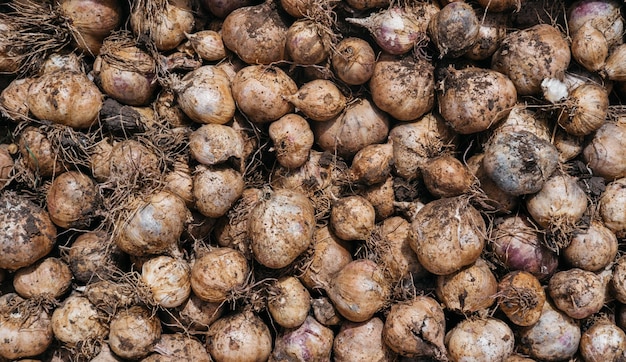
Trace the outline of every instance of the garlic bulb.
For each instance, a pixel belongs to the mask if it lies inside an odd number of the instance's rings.
[[[231,83],[226,73],[221,69],[215,66],[207,65],[186,74],[182,79],[180,83],[175,85],[174,88],[178,96],[178,102],[180,107],[187,116],[196,122],[201,123],[206,123],[223,124],[229,122],[235,114],[236,107],[234,98],[231,92]]]

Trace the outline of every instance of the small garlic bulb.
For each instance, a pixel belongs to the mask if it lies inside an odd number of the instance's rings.
[[[212,30],[204,30],[191,34],[185,34],[191,46],[194,50],[203,60],[210,61],[217,61],[226,58],[226,50],[220,33]]]
[[[153,258],[143,263],[142,268],[141,279],[146,286],[151,290],[152,297],[157,304],[165,308],[170,308],[177,307],[183,304],[191,294],[191,270],[190,266],[186,261],[168,256],[162,255]]]
[[[573,58],[586,69],[592,72],[598,71],[603,67],[607,57],[608,57],[609,47],[607,40],[604,35],[589,22],[584,24],[582,28],[572,36],[571,50]]]
[[[609,97],[608,93],[604,87],[595,83],[589,82],[575,88],[571,93],[561,114],[558,121],[561,126],[569,133],[576,136],[583,136],[591,133],[601,127],[604,123],[607,117],[609,105]]]

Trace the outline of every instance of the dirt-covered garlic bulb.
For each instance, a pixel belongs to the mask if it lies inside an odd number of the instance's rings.
[[[13,278],[13,286],[15,290],[21,297],[28,298],[40,297],[55,298],[59,298],[69,290],[72,282],[72,274],[70,268],[65,262],[58,258],[52,257],[47,257],[30,266],[17,270]]]
[[[325,361],[330,360],[333,345],[334,333],[331,329],[323,325],[312,316],[307,316],[303,324],[297,328],[287,329],[278,335],[270,359],[272,361],[298,360]]]
[[[491,317],[485,318],[469,318],[462,321],[454,327],[447,333],[445,338],[449,356],[454,361],[476,360],[477,361],[499,361],[504,360],[513,353],[515,346],[515,340],[513,332],[509,326],[502,320]]]
[[[354,322],[362,322],[369,319],[385,305],[390,297],[390,286],[380,265],[368,259],[358,259],[349,263],[345,266],[331,279],[329,285],[325,289],[329,297],[340,314],[347,319]]]
[[[242,289],[248,279],[249,269],[248,261],[242,253],[231,248],[223,247],[219,247],[206,252],[193,263],[191,270],[191,287],[194,293],[201,299],[210,302],[216,302],[220,303],[235,295]]]
[[[236,109],[235,100],[231,91],[231,82],[228,76],[222,69],[212,65],[205,65],[188,73],[178,82],[174,84],[173,88],[177,95],[177,101],[179,106],[188,117],[196,122],[206,124],[224,124],[232,120]]]
[[[588,228],[574,232],[569,245],[563,249],[563,257],[566,262],[573,267],[595,272],[602,270],[615,260],[618,250],[618,241],[614,233],[603,224],[603,222],[596,220],[592,220]]]
[[[77,171],[69,171],[61,174],[54,179],[46,195],[47,208],[51,219],[56,225],[65,228],[84,228],[89,227],[92,221],[97,217],[101,202],[101,198],[97,188],[96,182],[87,175]]]
[[[376,61],[376,56],[372,47],[366,40],[355,37],[349,37],[340,41],[336,46],[331,59],[332,68],[339,79],[350,85],[360,85],[366,83],[370,79],[373,74]]]
[[[159,254],[175,249],[184,229],[189,212],[183,199],[168,191],[158,191],[149,196],[146,200],[138,200],[127,207],[127,217],[122,219],[115,236],[115,242],[120,249],[129,254],[136,256],[145,256],[151,254]]]
[[[0,269],[14,270],[31,265],[51,252],[56,242],[57,234],[57,229],[50,219],[48,212],[27,198],[11,192],[3,192],[0,196],[0,222],[4,227],[4,232],[0,234]]]
[[[135,305],[128,308],[120,309],[112,318],[110,324],[108,338],[110,348],[116,355],[126,359],[138,359],[146,356],[151,352],[153,347],[160,337],[162,332],[162,328],[158,317],[145,307]]]
[[[556,28],[548,24],[541,24],[513,32],[506,36],[492,58],[492,69],[501,72],[509,77],[514,84],[519,95],[533,95],[541,92],[541,82],[547,78],[562,79],[565,71],[569,65],[571,57],[569,44],[560,31]]]
[[[500,280],[498,284],[498,291],[497,296],[499,308],[503,311],[510,321],[516,325],[523,326],[530,326],[536,323],[542,315],[543,305],[546,301],[546,294],[539,280],[533,275],[525,271],[516,270],[505,274]]]
[[[186,261],[168,256],[162,255],[150,259],[143,263],[141,273],[141,280],[149,289],[155,303],[165,308],[171,308],[178,307],[186,301],[191,292],[191,284],[190,279],[191,269],[189,265]]]
[[[213,30],[203,30],[189,34],[185,34],[191,46],[198,55],[203,59],[207,61],[217,61],[226,58],[226,50],[220,33]]]
[[[371,186],[385,182],[391,173],[393,161],[393,146],[391,142],[381,144],[374,144],[366,146],[357,152],[353,159],[349,170],[348,177],[352,182],[365,184]]]
[[[486,233],[486,225],[477,209],[470,205],[466,197],[459,197],[438,199],[426,204],[423,208],[418,211],[412,223],[412,227],[414,236],[411,240],[411,247],[416,253],[421,264],[430,272],[439,275],[447,275],[457,271],[463,267],[472,264],[477,260],[485,245]]]
[[[50,121],[77,129],[84,129],[93,125],[96,121],[102,105],[102,94],[96,85],[83,73],[62,70],[54,72],[47,73],[33,80],[29,88],[26,100],[30,111],[37,119]]]
[[[367,240],[374,229],[375,225],[375,210],[372,204],[363,197],[356,195],[343,197],[333,203],[331,208],[330,219],[330,225],[333,231],[340,239],[348,241],[353,240]]]
[[[288,276],[279,279],[270,287],[267,305],[269,312],[276,323],[285,328],[297,328],[303,323],[308,315],[311,305],[311,297],[308,291],[296,277]]]
[[[368,30],[380,48],[386,53],[396,55],[406,54],[412,50],[425,40],[425,35],[430,19],[435,17],[439,10],[435,5],[428,3],[417,2],[413,4],[402,6],[390,6],[377,12],[372,13],[366,17],[362,18],[346,18],[347,22],[361,26]]]
[[[340,239],[331,231],[328,225],[316,228],[314,233],[312,251],[307,260],[306,267],[301,276],[300,279],[305,286],[310,289],[320,289],[329,284],[335,274],[350,262],[352,261],[352,257],[349,246],[344,241]]]
[[[91,340],[101,340],[106,338],[109,331],[108,324],[105,323],[105,317],[102,311],[98,310],[94,304],[90,302],[88,298],[77,294],[72,295],[65,299],[61,305],[54,310],[51,317],[52,327],[55,337],[61,341],[70,345],[76,345],[81,342],[87,342]]]
[[[517,91],[513,82],[505,75],[497,71],[480,68],[471,67],[458,70],[452,69],[447,70],[446,75],[441,81],[438,93],[439,112],[455,131],[462,134],[469,134],[484,131],[490,128],[506,117],[517,101]]]
[[[28,89],[35,78],[29,77],[17,78],[10,82],[0,93],[0,114],[15,122],[27,120],[29,115],[29,107],[27,101]]]
[[[418,179],[421,175],[421,170],[432,157],[439,155],[444,148],[455,143],[456,132],[454,132],[442,117],[431,113],[429,113],[419,119],[411,122],[402,123],[395,126],[389,131],[389,140],[392,141],[393,149],[393,167],[396,174],[408,180]]]
[[[69,264],[73,277],[77,280],[84,283],[101,280],[112,278],[116,270],[122,269],[122,265],[125,260],[126,254],[122,252],[116,244],[112,242],[109,234],[103,231],[93,231],[84,233],[78,236],[73,242],[68,252]]]
[[[479,26],[478,36],[474,44],[464,55],[466,57],[473,60],[482,60],[489,59],[497,49],[502,41],[507,36],[507,29],[510,24],[508,13],[500,13],[488,11],[486,14],[480,14],[481,20]],[[499,2],[518,2],[521,0],[505,0]],[[495,3],[498,1],[492,0],[486,0],[491,4]]]
[[[312,65],[321,63],[329,57],[331,52],[331,35],[321,22],[317,22],[312,19],[299,19],[292,23],[288,29],[286,35],[286,51],[291,60],[300,65]]]
[[[214,124],[205,124],[193,131],[189,137],[189,147],[191,155],[195,160],[205,165],[210,166],[226,162],[231,158],[242,159],[243,155],[244,141],[240,133],[231,127],[226,125]]]
[[[584,147],[582,153],[585,162],[595,175],[602,177],[607,181],[611,181],[626,176],[626,136],[626,118],[621,117],[616,120],[608,120],[602,124],[599,128],[591,137]]]
[[[613,322],[607,318],[600,318],[593,323],[591,327],[582,333],[579,350],[582,356],[586,361],[606,361],[623,359],[626,354],[626,333]]]
[[[69,19],[70,28],[74,34],[73,39],[79,49],[93,56],[97,56],[104,40],[108,35],[119,27],[123,20],[123,4],[118,0],[62,0],[58,2],[58,8],[61,14]]]
[[[626,200],[626,178],[619,178],[607,185],[601,196],[598,207],[600,217],[601,217],[606,227],[610,229],[619,238],[626,236],[626,216],[624,200]]]
[[[99,55],[94,64],[94,72],[104,93],[122,103],[133,106],[147,105],[152,98],[158,86],[157,77],[157,63],[150,53],[138,46],[136,41],[127,32],[119,32],[111,35],[105,39]]]
[[[569,317],[564,313],[555,308],[551,302],[545,301],[539,320],[531,326],[521,328],[518,332],[519,340],[518,348],[522,352],[537,360],[549,360],[553,361],[562,360],[566,360],[574,356],[578,349],[582,333],[579,325],[577,321]]]
[[[473,8],[467,3],[460,1],[455,1],[446,5],[430,19],[428,26],[428,33],[439,52],[441,57],[445,56],[455,58],[460,56],[470,49],[478,39],[480,26],[479,18]]]
[[[240,111],[244,113],[252,122],[259,123],[264,123],[274,121],[285,115],[294,111],[294,106],[283,97],[296,93],[298,88],[294,80],[283,70],[275,66],[253,65],[239,70],[232,81],[231,86],[233,97]]]
[[[311,245],[316,222],[313,205],[306,195],[296,190],[278,189],[269,192],[267,196],[254,206],[250,213],[248,225],[248,233],[251,239],[251,246],[255,259],[264,266],[276,269],[285,267],[290,264]]]
[[[54,337],[50,314],[43,305],[28,299],[24,299],[13,293],[8,293],[0,296],[0,336],[0,357],[10,360],[16,360],[28,357],[34,357],[46,351],[52,344]]]
[[[586,69],[592,72],[600,71],[603,68],[609,53],[609,46],[607,40],[602,32],[593,26],[591,22],[586,22],[572,37],[571,52],[574,59]]]
[[[389,362],[394,361],[397,356],[384,341],[382,336],[384,323],[379,317],[373,317],[367,321],[358,323],[346,321],[342,323],[338,333],[335,336],[333,343],[333,354],[335,362],[346,362],[359,360],[364,361],[369,359],[381,362]]]
[[[373,73],[369,81],[369,85],[373,102],[382,110],[388,113],[397,120],[408,121],[418,119],[433,108],[435,97],[435,91],[434,68],[431,63],[424,59],[413,59],[409,57],[397,59],[389,57],[379,59],[375,64]]]
[[[552,143],[527,131],[508,131],[495,134],[486,146],[483,161],[484,171],[494,182],[501,189],[507,193],[516,196],[535,193],[540,191],[547,180],[557,169],[559,156],[558,151]]]
[[[105,144],[92,159],[92,166],[101,172],[101,177],[107,177],[107,180],[118,184],[125,185],[141,177],[149,178],[160,174],[160,166],[159,159],[154,150],[150,148],[142,142],[134,139],[126,139],[121,141],[114,143],[110,150]]]
[[[555,251],[550,250],[545,244],[544,235],[531,220],[530,217],[523,214],[512,214],[494,220],[489,238],[490,239],[489,246],[495,257],[495,260],[503,265],[510,270],[520,270],[528,272],[532,274],[540,280],[544,280],[553,274],[559,264],[558,256]]]
[[[383,340],[392,350],[402,356],[411,357],[433,357],[437,359],[444,359],[446,352],[444,341],[446,322],[445,314],[440,304],[434,298],[426,296],[417,296],[406,301],[394,303],[391,307],[384,324],[383,333]]]
[[[526,207],[529,213],[538,224],[545,228],[551,227],[570,228],[578,222],[586,211],[588,202],[587,197],[583,189],[579,186],[577,178],[566,174],[556,174],[547,179],[540,191],[530,196],[526,200]]]
[[[308,160],[310,151],[314,143],[314,135],[308,122],[298,114],[290,113],[283,116],[270,124],[268,132],[273,143],[277,161],[282,166],[290,169],[294,169],[300,167]]]
[[[623,43],[624,20],[620,10],[620,2],[612,0],[607,1],[587,0],[576,1],[567,8],[567,25],[571,36],[576,37],[578,33],[584,30],[587,24],[597,29],[604,37],[609,47],[612,47]]]
[[[261,4],[240,7],[229,13],[224,20],[222,27],[222,38],[225,46],[245,62],[249,64],[269,64],[286,59],[286,36],[289,26],[287,22],[278,10],[278,4],[273,2],[266,2]]]
[[[555,273],[549,280],[547,291],[556,307],[558,309],[574,319],[581,319],[586,318],[600,311],[605,302],[605,287],[600,277],[595,273],[577,268],[572,268]]]
[[[604,124],[608,114],[609,104],[609,96],[607,90],[602,86],[593,82],[589,82],[576,87],[570,94],[564,105],[563,110],[559,117],[559,124],[569,133],[576,136],[584,136],[590,134],[598,129]]]
[[[469,192],[471,188],[476,182],[474,177],[467,166],[466,166],[459,160],[453,156],[448,154],[444,154],[428,161],[421,170],[424,183],[428,191],[434,196],[439,198],[446,197],[455,197]]]
[[[368,99],[364,98],[354,101],[346,107],[345,111],[331,120],[323,122],[315,122],[312,126],[317,145],[324,150],[348,159],[353,157],[357,152],[366,146],[377,143],[383,143],[386,139],[389,132],[390,121],[389,116]]]
[[[295,93],[288,95],[282,97],[291,103],[308,118],[314,121],[327,121],[335,117],[346,107],[347,99],[335,83],[329,80],[323,79],[316,79],[303,84]]]
[[[206,217],[217,218],[226,214],[236,201],[241,196],[245,186],[242,174],[238,171],[226,166],[205,167],[201,165],[196,168],[193,179],[193,194],[195,201],[195,208]]]
[[[437,281],[436,294],[448,310],[463,314],[467,314],[489,308],[495,302],[495,298],[498,287],[498,283],[495,276],[491,271],[489,266],[484,259],[479,258],[475,263],[454,273],[447,275],[438,276]]]
[[[215,361],[239,361],[244,362],[267,361],[272,351],[272,338],[269,328],[262,319],[251,311],[244,311],[234,313],[223,317],[214,322],[209,328],[206,339],[207,349]]]
[[[136,37],[145,37],[151,41],[159,51],[166,51],[174,49],[177,46],[186,38],[185,34],[192,31],[195,23],[193,1],[189,0],[138,0],[132,2],[132,7],[129,19],[131,28]]]

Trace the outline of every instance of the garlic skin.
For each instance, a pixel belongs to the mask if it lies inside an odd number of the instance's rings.
[[[557,103],[567,98],[569,94],[567,85],[563,82],[557,79],[553,78],[545,78],[541,83],[542,92],[545,99],[552,103]]]

